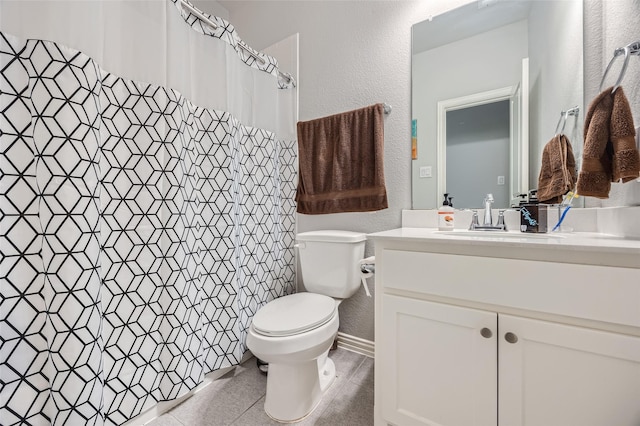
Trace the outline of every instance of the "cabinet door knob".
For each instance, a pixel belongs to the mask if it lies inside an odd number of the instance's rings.
[[[490,329],[485,327],[486,328],[482,328],[480,332],[482,336],[482,337],[487,338],[491,338],[493,333],[492,332]]]
[[[505,339],[508,343],[515,344],[518,340],[518,336],[511,332],[507,332],[504,337],[505,337]]]

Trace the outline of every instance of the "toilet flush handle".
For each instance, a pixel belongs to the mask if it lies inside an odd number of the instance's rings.
[[[305,242],[301,242],[293,245],[294,248],[305,249],[306,247],[306,246]]]

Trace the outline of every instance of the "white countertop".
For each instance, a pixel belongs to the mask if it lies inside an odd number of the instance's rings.
[[[524,233],[517,231],[466,231],[462,230],[446,231],[439,231],[435,228],[411,228],[405,227],[386,231],[368,234],[367,238],[374,241],[392,241],[408,243],[415,245],[423,245],[436,246],[443,251],[455,252],[456,248],[467,248],[461,254],[481,255],[501,257],[501,253],[512,251],[516,253],[520,251],[527,254],[543,251],[553,254],[546,256],[552,261],[556,255],[558,261],[572,261],[570,253],[587,255],[593,261],[593,255],[604,255],[610,259],[614,256],[624,257],[612,263],[618,266],[640,268],[640,239],[618,237],[606,234],[586,232],[576,232],[537,234]],[[595,263],[604,264],[612,264],[611,260],[607,260],[603,258]],[[584,259],[579,263],[583,263],[588,259]]]

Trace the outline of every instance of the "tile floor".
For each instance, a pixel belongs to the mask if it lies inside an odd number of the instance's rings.
[[[266,376],[259,371],[254,357],[205,388],[175,408],[147,424],[149,426],[212,426],[216,425],[251,426],[282,425],[268,418],[263,409],[266,384]],[[337,376],[335,381],[313,413],[297,425],[366,426],[373,425],[374,383],[374,359],[343,349],[339,348],[329,353],[336,366]]]

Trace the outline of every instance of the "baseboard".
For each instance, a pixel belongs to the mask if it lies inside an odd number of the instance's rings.
[[[375,352],[375,342],[371,341],[347,334],[340,332],[339,331],[336,339],[338,347],[347,350],[369,357],[374,358]]]

